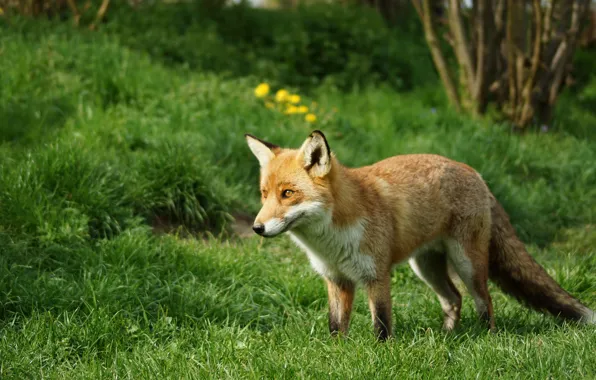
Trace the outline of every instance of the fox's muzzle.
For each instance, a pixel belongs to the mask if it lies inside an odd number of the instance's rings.
[[[266,237],[274,237],[286,231],[290,225],[284,217],[284,219],[276,218],[273,218],[264,223],[255,221],[252,228],[254,232],[261,236]]]
[[[265,231],[265,227],[263,224],[259,223],[255,223],[252,227],[253,231],[259,235],[263,235],[263,234]]]

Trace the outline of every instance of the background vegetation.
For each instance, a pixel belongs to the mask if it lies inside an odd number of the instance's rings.
[[[382,346],[375,343],[363,294],[358,297],[350,338],[336,341],[327,337],[325,287],[308,266],[306,258],[285,239],[238,238],[232,231],[232,217],[258,211],[258,166],[242,139],[245,131],[286,146],[298,146],[314,127],[324,130],[342,163],[361,166],[391,155],[420,152],[439,153],[470,164],[479,171],[510,214],[519,233],[535,256],[564,287],[590,305],[596,307],[596,158],[594,53],[587,49],[576,52],[574,74],[577,84],[562,95],[550,124],[532,134],[511,134],[509,125],[462,116],[449,109],[416,17],[390,27],[373,9],[317,4],[290,10],[255,9],[243,5],[221,8],[195,3],[147,5],[137,9],[121,3],[112,4],[100,28],[94,32],[57,19],[0,18],[0,377],[255,377],[493,377],[593,377],[596,373],[594,328],[565,325],[525,309],[493,289],[499,332],[490,336],[476,323],[471,301],[466,299],[461,330],[449,336],[440,332],[441,310],[433,294],[403,265],[393,277],[395,340]],[[313,126],[302,117],[268,109],[253,91],[260,82],[296,93],[318,118]]]

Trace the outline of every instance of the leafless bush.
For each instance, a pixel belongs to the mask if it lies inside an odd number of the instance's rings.
[[[488,105],[492,103],[518,127],[525,127],[535,121],[544,122],[549,120],[551,111],[563,86],[568,73],[573,52],[577,44],[584,18],[588,15],[590,0],[473,0],[470,7],[464,7],[460,0],[435,1],[427,0],[412,0],[422,21],[427,42],[450,101],[457,109],[479,114],[486,112]],[[440,47],[439,32],[452,46],[457,63],[457,81]],[[435,15],[437,3],[446,9],[446,16],[443,20]]]

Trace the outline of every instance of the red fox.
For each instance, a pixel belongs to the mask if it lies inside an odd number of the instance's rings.
[[[460,320],[461,297],[448,272],[449,263],[474,299],[476,312],[492,331],[495,327],[493,308],[487,284],[489,278],[501,287],[504,291],[540,311],[546,311],[563,318],[596,325],[596,314],[560,287],[530,255],[517,237],[506,213],[477,172],[469,166],[438,155],[426,154],[398,155],[362,168],[349,168],[342,165],[331,151],[322,131],[313,131],[299,149],[285,149],[246,134],[248,146],[259,161],[262,208],[254,221],[253,230],[261,236],[272,237],[288,232],[292,240],[305,251],[314,270],[324,277],[327,284],[329,304],[329,329],[331,334],[347,334],[356,285],[361,284],[367,288],[370,309],[377,339],[384,340],[391,336],[391,307],[390,276],[393,265],[407,260],[414,271],[437,295],[444,314],[443,329],[453,330]]]

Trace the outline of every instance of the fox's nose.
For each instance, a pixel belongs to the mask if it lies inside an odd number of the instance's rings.
[[[263,224],[259,223],[255,224],[254,224],[252,228],[254,232],[260,235],[262,235],[265,231],[265,227]]]

